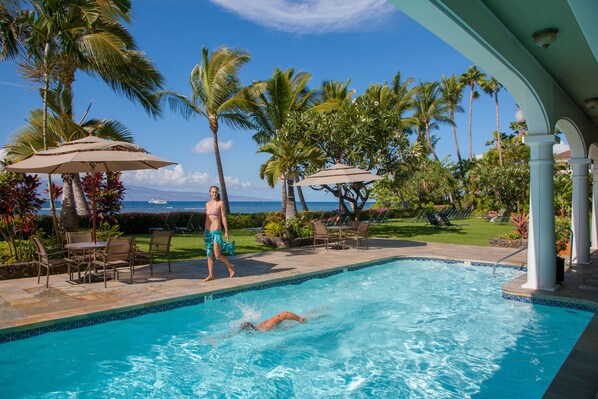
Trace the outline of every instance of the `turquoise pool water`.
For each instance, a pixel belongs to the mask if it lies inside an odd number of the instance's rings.
[[[522,272],[498,268],[496,278],[491,277],[492,268],[425,260],[398,260],[393,262],[292,285],[245,292],[193,306],[67,331],[50,333],[0,345],[0,398],[428,398],[540,398],[592,316],[587,312],[502,300],[499,286]],[[238,326],[242,321],[258,322],[283,310],[288,310],[308,317],[306,325],[286,321],[277,330],[256,333],[240,332]]]

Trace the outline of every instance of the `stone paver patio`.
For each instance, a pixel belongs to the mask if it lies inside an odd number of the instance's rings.
[[[511,249],[417,242],[413,241],[384,239],[369,239],[369,249],[330,250],[306,248],[280,250],[230,257],[237,270],[236,278],[230,279],[224,265],[216,264],[215,280],[208,282],[201,281],[207,273],[206,260],[172,263],[172,274],[167,271],[167,265],[154,266],[154,277],[149,277],[149,267],[142,266],[137,268],[134,277],[134,283],[130,285],[129,274],[122,272],[120,281],[108,281],[108,289],[103,283],[75,284],[66,281],[66,275],[51,275],[49,288],[37,283],[37,277],[0,281],[0,335],[33,328],[49,326],[64,320],[77,320],[120,311],[131,310],[245,288],[267,283],[282,281],[312,274],[317,274],[356,264],[395,257],[406,256],[427,257],[493,263],[507,254],[515,252]],[[548,390],[545,398],[564,398],[574,392],[578,398],[595,398],[598,386],[598,319],[595,315]],[[598,267],[577,267],[567,271],[564,284],[554,293],[536,292],[520,289],[524,276],[502,287],[505,292],[523,296],[540,296],[544,298],[562,298],[598,306]],[[522,252],[508,259],[505,263],[524,267],[527,253]]]

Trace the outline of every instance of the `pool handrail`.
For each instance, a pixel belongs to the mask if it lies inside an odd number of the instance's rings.
[[[500,259],[496,262],[494,263],[493,268],[493,272],[492,274],[494,278],[495,274],[496,266],[501,262],[519,253],[528,248],[526,244],[525,246],[521,248],[515,252],[508,255]],[[562,231],[567,230],[570,232],[570,237],[568,242],[573,243],[574,234],[572,229],[569,227],[564,227],[555,232],[555,235]],[[573,266],[572,265],[572,248],[570,248],[569,253],[569,267]]]

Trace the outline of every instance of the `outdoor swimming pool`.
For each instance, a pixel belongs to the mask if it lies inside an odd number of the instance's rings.
[[[405,259],[301,283],[245,292],[197,305],[68,331],[50,333],[0,345],[0,398],[50,397],[55,398],[225,398],[322,398],[326,397],[351,398],[497,398],[540,398],[592,316],[589,312],[509,301],[501,298],[500,285],[522,273],[511,269],[497,269],[497,278],[491,277],[492,268],[427,260]],[[256,322],[286,309],[307,317],[307,324],[285,321],[279,329],[268,332],[238,332],[241,321]]]

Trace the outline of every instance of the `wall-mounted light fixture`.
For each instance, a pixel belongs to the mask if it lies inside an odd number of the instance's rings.
[[[547,48],[553,43],[557,40],[559,30],[555,28],[550,28],[539,31],[532,34],[533,41],[538,47]]]
[[[594,97],[594,98],[585,99],[584,102],[585,106],[590,109],[592,109],[598,107],[598,97]]]
[[[516,112],[515,113],[515,119],[518,124],[522,124],[525,122],[525,118],[523,112],[520,107],[516,104],[517,108]]]

